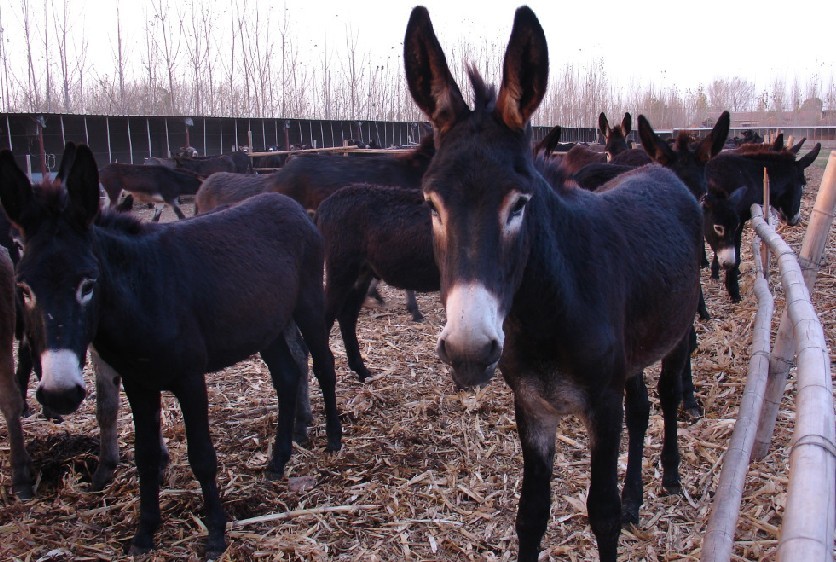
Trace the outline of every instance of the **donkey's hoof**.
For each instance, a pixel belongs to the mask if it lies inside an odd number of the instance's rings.
[[[295,428],[292,439],[295,443],[305,448],[308,448],[310,444],[310,439],[308,435],[307,430],[296,430]]]
[[[702,408],[698,405],[691,406],[683,406],[680,411],[680,419],[688,423],[694,423],[703,418],[704,414]]]
[[[103,468],[100,465],[93,474],[90,486],[90,492],[100,492],[112,482],[114,477],[114,470]]]
[[[278,467],[268,466],[265,470],[265,477],[270,481],[276,482],[282,480],[284,476],[284,465]]]
[[[143,545],[139,545],[134,542],[132,542],[126,550],[126,554],[130,556],[136,556],[146,554],[153,550],[153,543],[151,546]]]
[[[22,418],[29,418],[32,414],[33,416],[33,411],[29,405],[27,401],[24,401],[24,405],[20,416]]]
[[[683,490],[681,484],[678,479],[673,482],[663,482],[664,495],[683,495]]]
[[[419,312],[414,312],[412,315],[412,320],[415,322],[422,322],[425,318],[423,314]]]
[[[13,484],[13,491],[15,495],[19,500],[23,501],[30,500],[34,498],[34,491],[32,485],[27,483],[28,484]]]
[[[329,439],[325,449],[329,453],[333,453],[337,452],[341,450],[342,446],[341,438],[335,439]]]
[[[207,562],[217,560],[222,556],[225,551],[227,546],[225,540],[221,539],[220,541],[208,541],[205,548],[205,559]]]
[[[630,505],[624,504],[622,507],[622,527],[627,529],[638,526],[639,522],[639,505]]]

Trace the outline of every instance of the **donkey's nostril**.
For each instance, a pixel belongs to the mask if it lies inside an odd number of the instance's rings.
[[[487,357],[488,358],[487,363],[492,364],[496,363],[499,359],[501,354],[501,347],[497,339],[492,339],[490,343],[490,348]]]
[[[437,353],[440,359],[444,362],[449,364],[450,362],[447,353],[446,346],[446,342],[444,338],[439,338],[437,346]]]

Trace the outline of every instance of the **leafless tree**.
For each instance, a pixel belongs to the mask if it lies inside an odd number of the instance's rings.
[[[3,71],[0,77],[0,95],[2,98],[1,106],[5,112],[10,112],[13,106],[12,95],[12,88],[10,70],[9,52],[6,47],[7,39],[7,34],[4,22],[3,11],[2,6],[0,6],[0,60],[2,60]]]
[[[170,19],[172,15],[169,11],[171,4],[163,0],[153,0],[152,5],[154,16],[158,23],[159,40],[162,45],[162,55],[166,73],[168,86],[168,97],[167,112],[174,114],[179,113],[177,98],[177,66],[181,43],[180,34],[173,31],[180,28],[182,21],[174,22]]]

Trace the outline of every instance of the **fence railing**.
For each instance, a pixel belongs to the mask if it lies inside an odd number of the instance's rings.
[[[836,152],[831,152],[799,258],[764,219],[760,206],[752,205],[752,225],[756,232],[753,242],[756,274],[755,290],[758,306],[754,327],[752,353],[747,381],[735,427],[725,456],[701,554],[701,562],[727,562],[731,557],[740,502],[748,465],[757,441],[756,458],[764,455],[771,439],[777,408],[794,356],[797,369],[797,381],[795,426],[791,444],[788,491],[778,548],[778,561],[832,561],[834,530],[836,519],[836,430],[829,354],[821,324],[810,299],[816,273],[836,209]],[[761,239],[777,258],[786,305],[778,331],[774,350],[770,354],[770,326],[775,304],[765,279],[758,249]]]

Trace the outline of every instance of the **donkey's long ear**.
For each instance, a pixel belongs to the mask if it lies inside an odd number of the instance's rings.
[[[75,143],[71,141],[66,143],[62,158],[56,178],[60,185],[67,177],[70,170],[75,160],[77,147]]]
[[[444,53],[436,36],[426,8],[422,6],[416,6],[412,11],[407,27],[404,42],[404,63],[407,81],[412,96],[418,106],[429,118],[436,129],[443,133],[450,129],[469,109],[448,67]]]
[[[598,128],[602,135],[606,138],[609,134],[609,129],[608,120],[604,112],[599,113]]]
[[[807,154],[803,157],[797,160],[797,164],[802,168],[800,169],[805,169],[811,165],[817,158],[821,148],[821,144],[817,142],[813,149]]]
[[[644,115],[639,115],[638,120],[638,127],[639,135],[643,148],[653,161],[663,165],[669,164],[675,156],[671,147],[664,141],[657,136],[648,121]]]
[[[22,221],[26,208],[33,199],[32,187],[28,178],[18,166],[14,159],[12,152],[4,149],[0,153],[0,201],[9,219],[19,228],[23,231]]]
[[[74,151],[74,160],[68,168],[64,181],[69,197],[70,207],[74,215],[82,225],[87,226],[94,220],[99,211],[99,178],[97,166],[92,152],[87,145],[79,145]]]
[[[781,151],[784,147],[784,138],[783,133],[779,133],[776,137],[772,145],[771,149],[774,151]]]
[[[630,112],[625,112],[625,114],[621,124],[622,132],[625,137],[632,131],[632,118]]]
[[[547,43],[543,29],[533,11],[525,5],[516,10],[510,39],[505,54],[503,66],[503,77],[497,100],[497,111],[508,128],[523,129],[545,96],[549,68]]]
[[[806,137],[803,137],[798,143],[794,145],[789,149],[792,153],[797,155],[800,149],[806,141]]]
[[[730,115],[728,111],[724,111],[719,118],[712,130],[700,144],[697,149],[696,154],[698,160],[704,164],[711,158],[719,153],[725,144],[729,133],[730,125]]]

